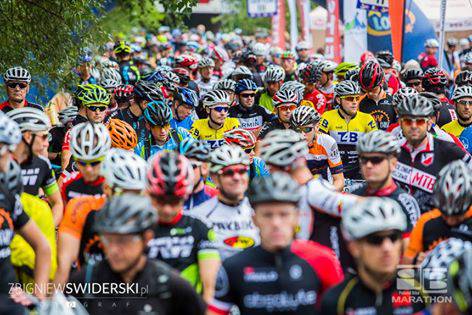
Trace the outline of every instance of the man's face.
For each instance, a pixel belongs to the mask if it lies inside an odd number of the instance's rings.
[[[90,122],[95,123],[99,123],[103,122],[106,116],[106,114],[107,106],[106,106],[102,104],[93,104],[86,107],[86,116]]]
[[[190,161],[193,169],[194,175],[193,179],[194,183],[194,187],[196,187],[199,183],[202,177],[202,168],[204,163],[195,159],[191,158],[189,159]]]
[[[330,72],[322,72],[322,75],[320,81],[320,83],[323,87],[332,81],[334,76],[334,72],[332,71]]]
[[[283,104],[276,107],[277,114],[279,118],[282,122],[288,123],[290,120],[291,115],[293,111],[297,108],[297,105],[292,103],[293,104],[288,104],[290,103],[286,104]]]
[[[49,132],[46,131],[42,132],[36,132],[35,134],[34,141],[32,146],[32,150],[35,155],[42,156],[47,156],[47,151],[49,146],[48,137],[48,133]]]
[[[354,96],[346,96],[340,97],[340,105],[342,108],[348,115],[353,116],[357,113],[359,105],[360,96],[356,95],[352,95]]]
[[[160,142],[164,142],[167,141],[170,132],[171,126],[170,128],[170,124],[163,126],[152,126],[151,128],[151,132],[154,139]]]
[[[432,124],[430,117],[418,117],[404,116],[400,118],[400,125],[402,129],[403,134],[407,140],[411,145],[419,145],[424,139],[427,135],[428,130],[431,128]]]
[[[293,73],[295,64],[295,60],[293,59],[282,59],[282,66],[286,73]]]
[[[90,161],[76,160],[75,162],[78,169],[81,174],[86,182],[92,182],[96,180],[97,180],[100,175],[101,161],[103,160]]]
[[[394,156],[389,156],[385,154],[379,153],[362,153],[359,157],[360,167],[363,177],[367,182],[369,184],[374,184],[372,185],[380,184],[385,181],[395,167],[397,160]]]
[[[9,81],[6,83],[6,87],[8,99],[14,102],[18,103],[23,102],[26,98],[26,96],[29,91],[29,84],[25,82],[21,81]]]
[[[219,105],[212,107],[208,109],[208,112],[212,121],[216,123],[216,124],[223,125],[228,115],[229,106],[225,104],[226,105]]]
[[[413,79],[406,82],[406,84],[407,86],[412,88],[416,90],[418,93],[423,92],[422,81],[419,79]]]
[[[463,120],[467,121],[471,119],[472,117],[472,97],[466,97],[459,99],[456,103],[456,110],[459,117]]]
[[[184,201],[180,199],[174,198],[169,198],[165,200],[151,196],[151,201],[154,207],[157,211],[159,219],[159,221],[164,222],[171,222],[176,216],[179,212],[183,210]]]
[[[435,55],[437,53],[438,49],[439,48],[433,47],[427,47],[426,49],[426,53],[429,55]]]
[[[248,173],[248,167],[241,164],[237,165],[233,165],[223,168],[217,175],[217,184],[219,189],[223,191],[226,196],[231,199],[236,200],[245,193],[248,187],[249,178]]]
[[[275,93],[279,90],[281,85],[280,82],[267,82],[267,89],[270,95],[275,95]]]
[[[175,100],[174,107],[177,115],[179,119],[183,120],[192,114],[194,109],[193,107],[186,104],[181,104],[181,106],[177,100]]]
[[[208,80],[212,77],[214,69],[213,67],[203,67],[205,68],[200,68],[200,73],[203,78]]]
[[[256,205],[253,218],[254,223],[259,229],[261,241],[268,250],[279,250],[285,248],[292,242],[298,223],[299,217],[297,207],[291,203],[269,202]]]
[[[257,65],[261,65],[264,64],[265,58],[265,56],[256,56],[256,63]]]
[[[371,90],[366,93],[369,98],[375,98],[381,91],[381,87],[379,86],[374,87],[372,90]]]
[[[249,90],[245,90],[247,91],[242,91],[239,95],[239,101],[241,105],[247,108],[251,107],[254,105],[255,97],[255,91]]]
[[[110,233],[105,233],[99,237],[103,245],[105,254],[112,270],[117,273],[123,272],[127,270],[140,259],[139,258],[143,253],[146,243],[140,235],[130,234],[132,235],[125,235]]]

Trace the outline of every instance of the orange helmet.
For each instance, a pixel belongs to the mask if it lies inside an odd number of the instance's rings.
[[[137,143],[137,135],[135,130],[126,122],[119,119],[111,119],[108,124],[107,127],[109,131],[112,142],[112,147],[116,148],[120,148],[126,150],[132,150],[136,147]]]

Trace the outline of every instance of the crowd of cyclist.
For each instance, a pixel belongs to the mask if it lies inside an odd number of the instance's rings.
[[[74,70],[78,79],[44,106],[27,101],[30,84],[36,79],[21,65],[5,69],[3,77],[7,96],[0,109],[0,314],[22,314],[33,308],[40,314],[413,314],[472,314],[472,53],[468,47],[454,60],[451,74],[439,67],[435,56],[439,45],[435,39],[428,40],[419,59],[400,64],[390,51],[364,52],[358,63],[344,62],[338,64],[314,53],[308,42],[299,42],[293,51],[271,46],[264,33],[243,37],[239,32],[215,36],[198,29],[185,33],[162,26],[157,34],[137,34],[93,50],[84,48]],[[114,292],[75,289],[85,284],[126,284],[145,289]],[[400,264],[415,265],[413,277],[399,277]],[[446,290],[437,294],[428,283],[447,279]]]

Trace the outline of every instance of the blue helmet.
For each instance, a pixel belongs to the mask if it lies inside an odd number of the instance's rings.
[[[467,151],[471,154],[472,154],[472,126],[469,126],[463,130],[459,137],[460,140],[463,144]]]
[[[235,92],[236,94],[240,94],[242,92],[247,90],[251,90],[253,91],[257,90],[257,86],[255,82],[253,80],[249,79],[242,79],[237,82]]]
[[[144,116],[147,122],[152,126],[164,126],[169,124],[172,117],[172,112],[170,107],[163,101],[153,101],[149,103],[144,111]]]
[[[159,71],[154,71],[144,75],[141,79],[144,81],[153,82],[162,82],[166,81],[166,80]]]
[[[181,141],[178,147],[178,152],[188,158],[196,159],[196,160],[204,162],[208,161],[211,151],[211,147],[209,143],[205,141],[201,140],[197,140],[192,137],[187,137]]]
[[[194,108],[198,106],[198,97],[195,91],[191,89],[187,88],[179,87],[176,94],[175,99],[179,101],[179,104],[184,104],[190,106]]]

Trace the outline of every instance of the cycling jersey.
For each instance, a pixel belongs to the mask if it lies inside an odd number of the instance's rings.
[[[426,144],[414,149],[407,143],[406,138],[401,144],[401,150],[396,167],[392,174],[395,181],[406,191],[416,199],[420,207],[422,213],[426,212],[433,208],[433,188],[440,170],[453,160],[462,159],[470,165],[470,156],[454,144],[435,138],[428,133],[428,140]]]
[[[312,107],[317,110],[320,115],[321,115],[325,112],[326,108],[328,102],[324,94],[322,93],[316,89],[313,90],[313,91],[306,93],[303,99],[303,101],[307,101],[311,102]]]
[[[143,268],[130,283],[124,283],[120,275],[114,272],[106,260],[94,265],[89,264],[79,272],[72,275],[69,282],[75,286],[82,285],[83,290],[75,290],[75,292],[67,292],[80,300],[84,298],[86,310],[91,314],[115,315],[120,314],[144,314],[175,315],[186,314],[204,315],[205,306],[201,298],[194,290],[188,282],[183,279],[167,265],[159,261],[147,259]],[[114,290],[91,290],[96,284],[118,288]],[[118,289],[125,286],[129,289]],[[119,296],[112,291],[120,292]]]
[[[256,92],[255,104],[258,104],[266,109],[271,113],[274,112],[273,100],[272,99],[273,96],[270,96],[266,89],[261,89]]]
[[[248,199],[244,198],[238,205],[234,206],[225,204],[216,197],[215,197],[190,210],[189,214],[200,219],[214,230],[216,238],[216,242],[222,261],[236,253],[259,244],[259,237],[258,230],[254,225],[252,218],[253,210],[250,205]]]
[[[62,197],[65,205],[67,202],[73,198],[81,196],[101,196],[103,193],[102,185],[104,181],[104,177],[100,176],[93,182],[87,182],[83,179],[83,175],[79,172],[72,172],[64,181],[61,190]]]
[[[214,197],[218,194],[218,190],[212,187],[205,184],[203,189],[198,192],[193,192],[184,203],[184,210],[185,210],[191,211],[193,208],[198,206],[204,202]]]
[[[21,164],[21,170],[24,192],[35,196],[39,194],[39,189],[42,188],[46,196],[50,196],[59,190],[56,180],[54,172],[48,159],[41,156],[33,155],[30,161],[26,161]]]
[[[227,117],[223,125],[220,129],[215,130],[209,126],[209,118],[195,120],[190,131],[191,135],[195,138],[199,140],[205,140],[210,144],[212,149],[214,149],[220,146],[225,143],[223,136],[225,132],[239,127],[239,122],[237,118],[233,118]]]
[[[230,107],[228,116],[236,118],[239,120],[240,129],[241,128],[252,131],[256,131],[260,129],[263,124],[271,121],[277,117],[266,110],[264,107],[255,104],[248,108],[240,104]]]
[[[395,70],[391,69],[387,69],[385,72],[385,77],[384,81],[386,84],[390,95],[394,95],[401,87],[401,82]]]
[[[441,127],[451,122],[456,119],[457,119],[457,115],[454,106],[448,103],[447,98],[445,102],[443,98],[441,107],[437,115],[437,119],[436,124],[440,127]]]
[[[323,298],[320,314],[326,315],[355,314],[390,314],[394,315],[407,314],[415,314],[424,309],[426,305],[423,304],[424,299],[417,297],[422,291],[418,283],[413,283],[407,282],[401,278],[393,279],[386,285],[380,293],[376,293],[368,286],[356,275],[351,275],[345,278],[343,282],[329,290]]]
[[[218,80],[216,77],[212,77],[211,79],[206,82],[205,81],[203,78],[196,80],[195,81],[199,89],[199,99],[203,99],[204,96],[213,89],[214,84],[218,82]]]
[[[50,161],[52,163],[57,165],[61,165],[61,160],[62,148],[66,134],[68,129],[66,127],[62,126],[57,126],[52,128],[49,132],[51,139],[49,142],[48,152],[57,154],[56,158]]]
[[[10,104],[8,100],[0,104],[0,110],[6,113],[14,109]],[[26,99],[23,107],[28,107],[38,109],[42,111],[44,111],[44,109],[41,105],[29,102]]]
[[[464,129],[460,136],[460,140],[463,144],[466,150],[471,154],[472,154],[472,126]]]
[[[333,108],[334,98],[334,87],[335,85],[333,83],[327,87],[319,87],[317,88],[319,92],[323,94],[323,95],[326,99],[326,106],[328,110],[332,109]]]
[[[120,63],[120,69],[119,71],[121,75],[123,82],[123,84],[127,85],[128,84],[135,84],[138,80],[139,82],[140,76],[139,69],[135,66],[133,61],[124,61]]]
[[[421,215],[410,235],[409,243],[404,255],[408,258],[413,259],[421,252],[428,252],[441,242],[447,239],[451,236],[451,230],[453,227],[448,225],[444,219],[439,209],[434,209]],[[472,208],[466,212],[464,220],[472,217]]]
[[[209,306],[209,310],[221,314],[229,314],[232,306],[237,305],[242,314],[248,315],[265,314],[317,314],[322,295],[330,288],[342,280],[343,274],[338,261],[331,250],[314,242],[297,240],[283,249],[276,252],[269,252],[260,246],[248,249],[224,261],[218,273],[214,300]]]
[[[320,123],[320,130],[328,134],[336,140],[340,153],[344,169],[344,174],[346,178],[353,179],[362,179],[359,171],[358,156],[356,145],[361,135],[377,129],[376,123],[373,117],[369,114],[357,112],[355,116],[348,121],[344,117],[338,108],[324,113]]]
[[[145,142],[139,142],[135,149],[135,152],[138,152],[138,155],[147,160],[148,159],[157,153],[165,150],[170,151],[175,150],[183,139],[190,137],[189,133],[186,129],[178,127],[180,128],[170,130],[168,139],[166,143],[162,145],[156,144],[151,132]]]
[[[397,115],[392,104],[392,97],[384,91],[382,89],[380,97],[380,100],[377,102],[370,98],[366,95],[359,103],[359,111],[369,114],[373,117],[377,124],[378,128],[382,130],[386,130],[391,124],[397,122]]]
[[[65,233],[70,235],[80,241],[78,260],[78,266],[83,266],[87,261],[92,263],[103,260],[104,256],[102,245],[98,236],[94,231],[93,227],[95,212],[100,210],[104,205],[106,201],[106,196],[82,196],[73,199],[67,203],[64,213],[64,216],[59,227],[59,233]]]
[[[169,223],[160,222],[154,229],[154,237],[148,243],[148,258],[157,259],[166,263],[173,268],[180,272],[181,276],[192,284],[198,293],[202,293],[202,285],[200,277],[198,262],[207,259],[219,259],[219,255],[214,242],[215,238],[214,232],[210,229],[199,219],[180,213]]]
[[[176,129],[180,127],[186,129],[186,130],[190,130],[194,121],[197,119],[195,114],[192,114],[180,121],[174,118],[171,119],[170,124],[170,125],[172,129]]]
[[[270,173],[266,165],[265,161],[258,157],[254,157],[252,160],[251,164],[249,166],[249,179],[251,180],[255,177],[268,176]]]
[[[264,138],[270,131],[281,129],[289,129],[277,118],[273,120],[264,124],[261,129],[258,135],[258,137],[260,140]]]
[[[435,56],[436,55],[428,55],[425,51],[418,56],[418,60],[423,71],[425,71],[430,68],[432,67],[436,67],[438,66],[438,62]]]
[[[472,125],[472,123],[466,125],[462,124],[456,119],[442,126],[441,129],[457,137],[459,137],[464,130],[466,128]]]
[[[328,168],[331,174],[339,174],[343,172],[343,166],[336,141],[330,136],[319,132],[315,137],[314,141],[309,146],[309,152],[306,158],[308,167],[313,175],[322,177],[323,179],[328,180]]]

